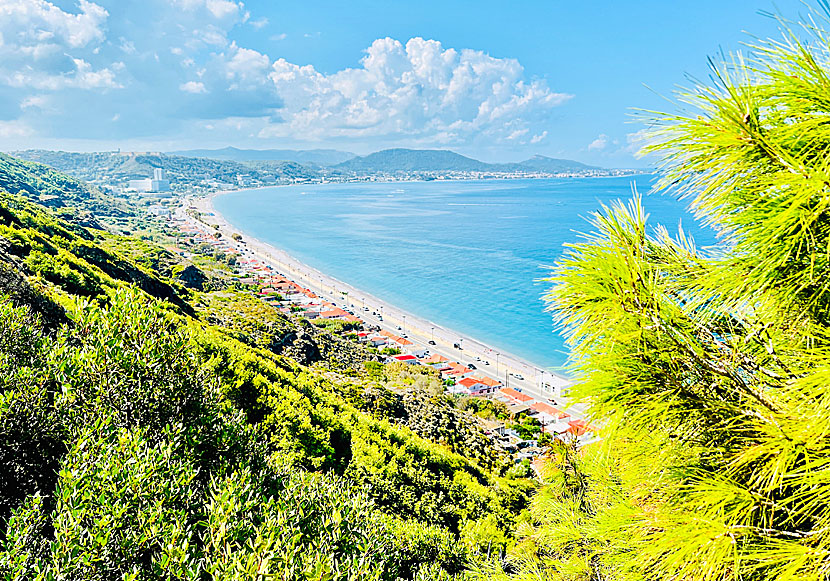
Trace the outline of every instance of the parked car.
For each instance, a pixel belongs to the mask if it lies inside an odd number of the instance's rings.
[[[490,365],[489,361],[485,360],[484,360],[481,362],[485,365]]]
[[[470,363],[466,365],[468,366],[467,367],[471,369],[477,369],[475,365],[471,363]]]
[[[518,374],[514,374],[514,378],[515,377],[519,380],[524,380],[524,377],[522,375]]]
[[[462,350],[462,348],[460,344],[459,343],[455,343],[454,342],[453,347],[459,350]]]
[[[434,345],[432,346],[436,345],[436,342],[434,340],[432,340],[428,341],[429,346],[430,345]]]

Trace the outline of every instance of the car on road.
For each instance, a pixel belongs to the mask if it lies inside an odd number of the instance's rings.
[[[460,344],[458,343],[454,343],[453,346],[455,349],[462,350],[462,348]]]
[[[380,315],[378,315],[377,318],[379,321],[383,321],[383,317]]]
[[[514,377],[519,380],[524,380],[524,377],[520,374],[514,374]]]
[[[485,365],[490,365],[489,361],[485,360],[484,360],[481,362]]]
[[[399,326],[397,326],[397,330],[401,330],[403,329]]]
[[[436,345],[436,342],[434,340],[432,340],[428,341],[429,346],[430,345],[434,345],[432,346]]]

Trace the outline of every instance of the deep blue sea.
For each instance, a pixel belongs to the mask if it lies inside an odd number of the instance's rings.
[[[542,298],[550,284],[539,281],[562,254],[564,243],[578,241],[578,233],[591,230],[585,218],[603,203],[631,197],[633,184],[644,196],[644,204],[652,225],[665,224],[674,233],[680,221],[700,245],[714,244],[714,233],[696,225],[684,204],[667,195],[649,194],[652,176],[635,177],[327,184],[268,188],[228,193],[215,199],[215,208],[241,231],[283,249],[309,265],[413,313],[554,370],[563,365],[567,356],[563,340],[555,330]]]

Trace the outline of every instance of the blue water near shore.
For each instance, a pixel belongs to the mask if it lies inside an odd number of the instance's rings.
[[[241,231],[284,250],[313,267],[417,315],[556,371],[568,357],[563,340],[556,331],[542,299],[550,284],[539,281],[562,254],[564,243],[579,241],[578,233],[591,230],[585,218],[603,203],[631,197],[633,184],[643,194],[650,225],[663,224],[674,234],[680,221],[700,245],[714,244],[714,233],[696,224],[683,203],[667,195],[646,195],[651,186],[652,176],[635,177],[328,184],[268,188],[230,193],[215,198],[215,208]]]

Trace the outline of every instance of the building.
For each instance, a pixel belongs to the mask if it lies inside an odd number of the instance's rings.
[[[159,205],[155,204],[147,207],[147,212],[152,215],[162,217],[168,217],[171,215],[171,211],[169,208]]]
[[[166,174],[162,168],[154,168],[153,178],[149,178],[133,180],[129,180],[128,184],[128,188],[139,192],[150,193],[161,193],[170,192],[170,182],[166,178]]]

